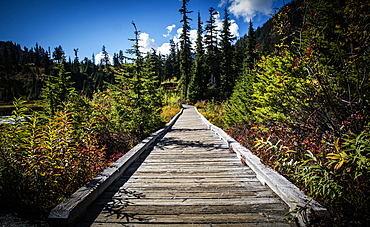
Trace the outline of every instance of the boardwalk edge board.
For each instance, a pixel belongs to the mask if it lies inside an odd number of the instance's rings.
[[[194,107],[196,111],[199,115],[203,122],[207,125],[208,129],[213,131],[236,153],[239,159],[244,161],[246,165],[250,167],[256,174],[259,181],[264,185],[266,185],[272,189],[289,207],[290,211],[294,210],[298,207],[305,207],[309,206],[310,212],[321,215],[327,216],[328,212],[327,209],[317,202],[306,195],[296,186],[284,177],[274,170],[268,167],[261,163],[260,159],[255,155],[248,149],[243,146],[221,129],[211,123]],[[310,217],[310,213],[295,214],[291,213],[297,217],[301,225],[305,227],[305,222],[309,221]]]
[[[136,161],[143,152],[157,141],[164,134],[170,129],[182,113],[183,109],[173,117],[171,121],[163,128],[155,132],[134,147],[122,157],[112,164],[101,173],[94,178],[79,189],[67,199],[56,206],[50,213],[48,219],[50,226],[73,226],[81,218],[86,214],[89,205],[93,203],[104,191],[109,186],[123,175],[125,171],[132,163]]]

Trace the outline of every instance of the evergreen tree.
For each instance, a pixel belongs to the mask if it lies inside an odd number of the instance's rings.
[[[65,68],[63,63],[57,63],[54,69],[56,76],[50,75],[47,76],[47,80],[45,81],[45,85],[42,90],[42,95],[46,103],[46,107],[50,114],[52,115],[58,110],[62,109],[65,102],[68,101],[71,96],[75,94],[75,90],[72,86],[72,83],[68,80],[70,80],[70,75],[69,77],[70,72],[66,72]],[[63,59],[59,59],[64,62],[64,57]]]
[[[101,62],[102,66],[104,64],[107,69],[108,65],[109,63],[110,65],[109,55],[107,51],[106,50],[105,45],[103,45],[102,50],[102,54],[104,55],[102,59],[101,58]]]
[[[114,68],[119,68],[120,65],[119,56],[118,54],[114,53],[113,60],[113,64]]]
[[[223,120],[228,127],[232,127],[236,124],[246,124],[251,123],[251,115],[253,108],[253,74],[248,70],[247,70],[244,77],[242,77],[238,80],[229,101],[224,105],[225,114],[223,116]]]
[[[73,68],[75,69],[79,68],[80,62],[79,64],[78,52],[78,48],[74,48],[75,58],[73,62]]]
[[[132,49],[127,50],[128,53],[135,55],[135,58],[133,58],[134,64],[130,64],[131,70],[123,74],[118,75],[117,80],[117,85],[113,85],[113,97],[115,101],[114,106],[115,111],[117,111],[118,121],[120,127],[125,129],[132,133],[137,135],[141,138],[147,135],[160,126],[161,122],[159,119],[159,108],[161,104],[158,94],[158,91],[156,87],[157,79],[154,72],[152,61],[148,59],[145,62],[139,49],[139,33],[134,22],[133,22],[135,38],[128,40],[134,42]]]
[[[170,42],[170,53],[167,57],[164,64],[165,72],[165,80],[170,80],[177,76],[176,69],[178,68],[177,65],[178,64],[177,59],[176,45],[173,40],[172,38],[169,42]],[[179,79],[178,76],[177,79]]]
[[[207,89],[205,81],[206,80],[205,69],[205,55],[203,45],[203,32],[201,19],[199,11],[198,13],[198,25],[197,36],[196,45],[197,43],[195,58],[192,73],[192,77],[189,84],[188,95],[188,100],[191,102],[195,103],[195,102],[204,98],[204,93]]]
[[[145,59],[145,63],[148,64],[152,65],[152,69],[154,74],[153,77],[158,79],[156,85],[157,89],[160,85],[160,83],[164,81],[164,63],[161,55],[157,55],[156,50],[152,49],[152,51],[147,53],[147,55]]]
[[[250,69],[254,68],[254,66],[258,58],[258,56],[256,52],[256,42],[255,33],[253,27],[252,21],[250,19],[250,24],[247,39],[247,43],[246,52],[245,57],[246,55],[245,62],[245,66]]]
[[[220,63],[221,81],[222,93],[224,97],[224,98],[228,98],[231,94],[234,86],[235,80],[235,73],[233,69],[233,50],[231,42],[235,39],[232,35],[230,31],[229,13],[225,7],[225,13],[223,21],[223,29],[221,32],[221,65]]]
[[[180,22],[184,23],[183,24],[182,34],[180,36],[181,49],[180,56],[181,60],[180,65],[181,76],[180,81],[180,86],[182,86],[183,90],[183,98],[185,99],[187,98],[187,94],[188,86],[190,80],[191,74],[192,61],[191,50],[191,46],[190,35],[189,33],[190,29],[189,20],[192,20],[186,15],[192,12],[187,10],[187,5],[189,1],[190,0],[183,0],[182,6],[180,10],[179,11],[182,15],[182,19]]]
[[[180,62],[181,64],[181,54],[180,50],[179,45],[177,42],[175,45],[176,50],[175,61],[174,67],[175,71],[175,77],[179,80],[181,77]]]
[[[210,17],[208,21],[205,29],[206,33],[205,38],[205,42],[207,50],[206,58],[208,67],[208,74],[209,84],[213,90],[217,88],[220,84],[219,82],[220,80],[219,75],[220,77],[219,64],[219,55],[218,57],[219,52],[217,44],[217,38],[218,32],[216,28],[216,24],[215,17],[218,14],[212,6],[209,10]]]
[[[6,45],[4,45],[3,50],[0,67],[0,96],[1,100],[5,100],[8,101],[12,99],[13,97],[13,95],[11,89],[11,83],[10,79],[11,75],[11,65],[9,59],[8,49]]]
[[[50,52],[46,52],[43,56],[42,61],[41,59],[41,64],[45,71],[43,72],[47,75],[51,74],[50,73],[51,67],[52,66],[52,62],[50,58]]]
[[[59,62],[57,63],[61,63],[63,58],[65,55],[65,53],[60,44],[59,46],[54,48],[53,57],[54,61]]]
[[[241,78],[243,74],[243,64],[245,57],[246,43],[242,41],[245,39],[239,39],[234,46],[233,53],[233,64],[232,62],[233,69],[234,75],[235,73],[234,80],[235,82],[239,80],[239,78]],[[246,38],[246,35],[245,36]]]

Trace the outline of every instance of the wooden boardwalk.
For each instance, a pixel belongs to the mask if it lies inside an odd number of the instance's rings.
[[[150,151],[146,151],[126,172],[124,176],[114,183],[93,203],[88,212],[76,226],[221,226],[290,226],[284,214],[289,211],[289,207],[267,187],[261,184],[249,167],[243,165],[234,153],[230,153],[226,145],[211,131],[203,124],[194,108],[187,108],[171,129]]]

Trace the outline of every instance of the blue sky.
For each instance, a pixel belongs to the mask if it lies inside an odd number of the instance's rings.
[[[92,58],[92,54],[99,55],[104,44],[109,54],[117,53],[121,50],[125,51],[133,45],[128,39],[133,37],[133,27],[131,23],[133,20],[141,34],[141,45],[144,52],[153,48],[166,55],[168,49],[168,44],[170,39],[178,40],[178,34],[181,30],[181,15],[178,11],[182,4],[182,0],[103,0],[76,1],[64,0],[0,0],[0,41],[12,41],[28,48],[34,47],[36,42],[47,50],[49,46],[52,51],[58,46],[62,46],[67,56],[74,58],[74,47],[79,49],[78,56],[81,61],[85,57]],[[251,18],[255,29],[266,21],[274,11],[275,7],[280,8],[283,4],[283,0],[190,0],[188,4],[188,10],[194,11],[189,16],[192,20],[190,24],[192,30],[191,35],[195,38],[197,23],[197,14],[199,10],[203,22],[209,19],[208,8],[213,7],[220,13],[218,21],[220,24],[224,14],[224,7],[228,8],[232,22],[232,32],[239,38],[248,32],[249,24],[249,18]],[[286,4],[291,0],[285,0]]]

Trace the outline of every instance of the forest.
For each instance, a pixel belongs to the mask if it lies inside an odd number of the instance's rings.
[[[329,210],[329,217],[317,217],[311,221],[310,226],[364,226],[370,221],[370,121],[369,24],[370,6],[366,0],[325,0],[317,1],[295,0],[278,9],[264,25],[255,29],[250,21],[248,34],[237,40],[231,35],[229,13],[225,7],[223,22],[223,30],[217,31],[214,18],[218,12],[211,6],[206,22],[198,12],[196,49],[192,49],[190,38],[189,0],[183,0],[179,12],[182,17],[182,32],[179,45],[171,40],[171,52],[165,56],[157,54],[155,50],[144,54],[139,51],[139,30],[133,21],[132,49],[117,52],[111,63],[104,45],[101,50],[105,57],[99,62],[85,58],[81,61],[78,56],[78,49],[74,49],[75,55],[73,60],[66,57],[62,46],[46,50],[37,44],[29,49],[9,41],[0,43],[0,91],[1,115],[9,115],[14,124],[0,124],[0,199],[3,210],[34,217],[45,217],[52,208],[158,128],[163,127],[180,109],[183,103],[192,104],[214,124],[220,127],[259,157],[263,163],[276,170]],[[310,200],[305,206],[292,212],[304,212],[310,209]]]

